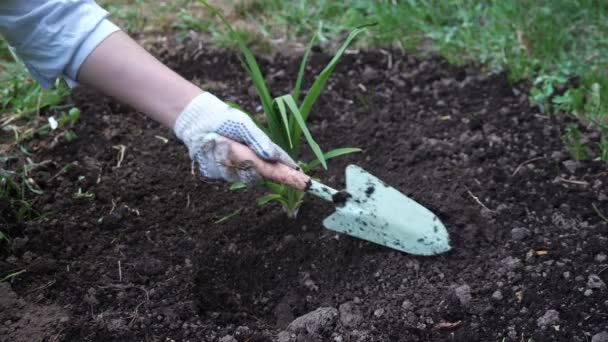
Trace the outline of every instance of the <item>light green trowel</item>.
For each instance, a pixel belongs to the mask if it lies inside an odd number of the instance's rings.
[[[227,141],[230,145],[231,160],[240,167],[255,167],[260,174],[267,179],[291,186],[333,203],[337,209],[322,222],[326,228],[408,253],[420,255],[436,255],[450,250],[448,232],[437,216],[427,209],[356,165],[349,165],[346,170],[346,190],[338,191],[318,182],[301,172],[292,169],[282,164],[265,162],[258,157],[246,146],[225,138],[219,138],[215,141]]]

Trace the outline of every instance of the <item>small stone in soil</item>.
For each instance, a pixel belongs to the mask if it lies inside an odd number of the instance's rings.
[[[380,308],[374,311],[374,316],[378,318],[379,318],[384,314],[385,310],[382,308]]]
[[[495,301],[499,301],[503,299],[503,296],[501,291],[500,290],[496,290],[492,295],[492,299],[497,300]]]
[[[287,331],[294,332],[292,333],[306,332],[310,334],[315,334],[320,333],[328,329],[335,324],[338,314],[338,309],[331,307],[322,307],[297,318],[287,326]]]
[[[408,300],[404,300],[401,306],[403,310],[408,311],[412,310],[413,308],[413,304],[412,302]]]
[[[538,318],[537,321],[537,325],[540,327],[544,327],[557,324],[559,321],[559,314],[556,310],[550,309],[551,310],[547,310],[543,316]]]
[[[352,302],[347,302],[339,305],[340,320],[342,324],[346,327],[354,328],[358,326],[363,320],[363,316],[358,306]]]
[[[569,160],[562,162],[563,166],[571,173],[577,172],[576,171],[580,165],[579,163],[573,160]]]
[[[595,260],[600,263],[606,261],[608,259],[608,255],[604,254],[605,253],[600,253],[595,256]]]
[[[465,306],[469,304],[472,298],[470,286],[466,284],[456,287],[454,291],[454,292],[459,301],[460,301],[461,305]]]
[[[604,288],[607,286],[604,282],[599,276],[595,274],[592,274],[588,276],[587,287],[591,289],[599,289]]]
[[[219,342],[237,342],[237,341],[234,337],[230,335],[227,335],[219,339]]]
[[[522,264],[520,259],[510,256],[508,256],[502,260],[503,265],[505,265],[509,270],[513,270],[519,268]]]
[[[285,331],[281,331],[277,336],[277,342],[290,342],[291,340],[291,335],[289,332]]]
[[[530,235],[530,231],[528,229],[524,228],[513,228],[511,231],[511,238],[514,240],[518,240],[516,241],[522,240],[526,238]]]
[[[591,342],[608,342],[608,331],[603,331],[601,332],[596,334],[592,336]]]

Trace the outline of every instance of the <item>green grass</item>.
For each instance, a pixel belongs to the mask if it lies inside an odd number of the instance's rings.
[[[57,82],[56,88],[48,90],[42,89],[38,83],[32,79],[25,67],[19,62],[14,59],[5,42],[0,39],[0,77],[3,87],[0,91],[0,140],[2,144],[0,150],[0,201],[8,205],[2,207],[2,216],[0,223],[29,221],[39,216],[32,203],[33,199],[42,192],[34,180],[33,173],[39,168],[43,166],[45,162],[36,162],[37,157],[28,151],[28,145],[35,137],[44,138],[50,135],[56,136],[61,135],[69,140],[75,137],[74,133],[68,129],[72,123],[78,119],[80,111],[70,106],[60,106],[69,94],[69,90],[64,82]],[[47,118],[43,113],[51,109],[56,119],[57,127],[53,128]],[[0,232],[0,241],[7,241],[6,232]]]
[[[602,137],[598,145],[586,146],[589,152],[586,157],[608,161],[608,33],[608,2],[593,0],[382,0],[337,1],[331,0],[255,0],[235,3],[235,17],[255,24],[257,33],[269,41],[285,39],[300,40],[314,32],[320,37],[321,43],[334,41],[352,28],[366,23],[377,22],[377,26],[369,32],[362,44],[370,46],[396,46],[406,51],[424,53],[429,51],[419,49],[426,40],[432,42],[432,50],[454,64],[477,64],[489,71],[505,71],[512,83],[527,82],[533,85],[530,96],[531,103],[537,105],[547,114],[564,113],[579,119],[579,131],[598,130]],[[564,131],[564,141],[570,141],[571,150],[577,135]],[[221,35],[214,27],[206,24],[218,39]]]

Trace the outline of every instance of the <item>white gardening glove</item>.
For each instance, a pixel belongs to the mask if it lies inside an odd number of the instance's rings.
[[[237,165],[229,159],[229,145],[213,138],[214,133],[231,139],[246,145],[250,148],[261,158],[267,161],[282,163],[292,168],[297,168],[297,164],[291,159],[287,153],[274,143],[270,139],[263,131],[259,129],[249,116],[237,109],[230,106],[206,91],[194,98],[179,115],[174,126],[174,131],[177,136],[188,148],[190,156],[197,163],[202,176],[211,179],[221,179],[231,182],[239,182],[247,184],[258,182],[262,178],[253,167],[245,167],[241,164]]]

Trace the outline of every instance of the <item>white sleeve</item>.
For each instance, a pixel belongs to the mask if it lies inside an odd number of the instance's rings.
[[[32,75],[43,87],[48,88],[52,87],[58,77],[65,76],[70,86],[75,86],[75,80],[81,65],[96,46],[112,33],[120,29],[106,18],[108,13],[92,0],[0,0],[0,32],[14,51],[24,63]]]

